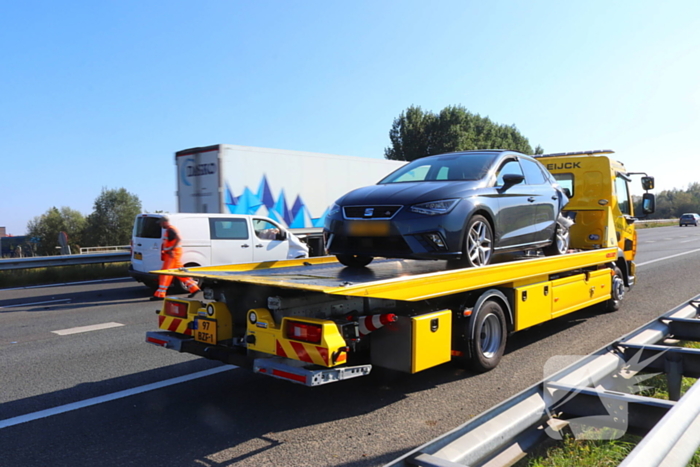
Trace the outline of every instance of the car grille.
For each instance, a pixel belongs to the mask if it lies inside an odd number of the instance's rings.
[[[398,211],[403,207],[401,206],[347,206],[343,208],[345,219],[390,219],[395,216]]]

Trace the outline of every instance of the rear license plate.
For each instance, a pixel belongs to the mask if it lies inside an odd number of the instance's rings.
[[[141,260],[142,260],[142,253],[140,252],[134,252],[134,259]]]
[[[350,221],[347,225],[349,235],[354,236],[388,236],[390,231],[390,223],[383,221]]]
[[[217,344],[217,330],[216,321],[214,320],[199,318],[195,320],[195,325],[194,336],[195,340],[201,342],[211,344]]]

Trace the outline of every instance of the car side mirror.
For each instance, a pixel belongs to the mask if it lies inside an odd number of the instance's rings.
[[[642,185],[644,190],[650,190],[654,189],[654,177],[653,177],[646,176],[641,178]]]
[[[523,182],[524,180],[524,175],[520,174],[507,174],[503,175],[503,183],[504,181],[503,189],[506,189],[514,185],[516,185]]]
[[[655,196],[650,193],[644,193],[642,199],[642,210],[645,215],[647,215],[655,212]]]
[[[280,230],[280,232],[278,232],[276,236],[276,240],[281,241],[283,241],[287,239],[287,232],[283,230]]]
[[[565,194],[567,198],[571,198],[572,197],[571,192],[569,188],[562,188],[563,193]]]

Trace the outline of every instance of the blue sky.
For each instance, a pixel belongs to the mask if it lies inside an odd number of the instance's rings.
[[[696,139],[700,131],[700,5],[697,0],[564,2],[558,1],[392,1],[176,1],[0,1],[0,133],[3,201],[0,205],[0,224],[12,235],[23,235],[28,221],[54,207],[66,206],[88,215],[102,189],[124,188],[140,198],[145,211],[176,211],[174,153],[178,150],[221,143],[379,158],[390,143],[388,135],[393,120],[411,104],[436,112],[449,105],[461,105],[500,124],[514,124],[533,146],[541,145],[547,153],[612,148],[630,171],[644,171],[657,177],[657,190],[685,187],[700,180]]]

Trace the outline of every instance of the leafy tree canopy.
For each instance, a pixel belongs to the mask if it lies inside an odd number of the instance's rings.
[[[686,213],[700,213],[700,183],[696,182],[690,184],[686,190],[675,189],[662,191],[656,195],[656,211],[648,217],[651,219],[666,219],[677,218]],[[635,197],[635,213],[641,213],[641,197]]]
[[[52,207],[45,213],[30,220],[27,226],[28,236],[39,241],[38,243],[32,242],[34,250],[34,254],[41,256],[53,255],[57,253],[56,247],[60,244],[58,238],[60,232],[66,232],[68,239],[68,243],[73,253],[79,251],[83,233],[87,221],[81,213],[67,207],[62,207],[59,209]]]
[[[85,238],[86,246],[105,246],[126,245],[130,243],[134,217],[141,212],[141,203],[140,199],[123,188],[111,190],[103,188],[102,192],[95,201],[93,211],[87,218],[87,223],[85,231]]]
[[[403,112],[394,121],[389,134],[392,146],[385,148],[385,159],[410,161],[425,156],[457,151],[481,149],[508,149],[527,154],[543,154],[543,149],[538,146],[534,152],[527,138],[520,134],[514,125],[503,125],[492,122],[489,118],[473,114],[462,106],[448,106],[437,114],[423,110],[419,107],[411,106]]]

